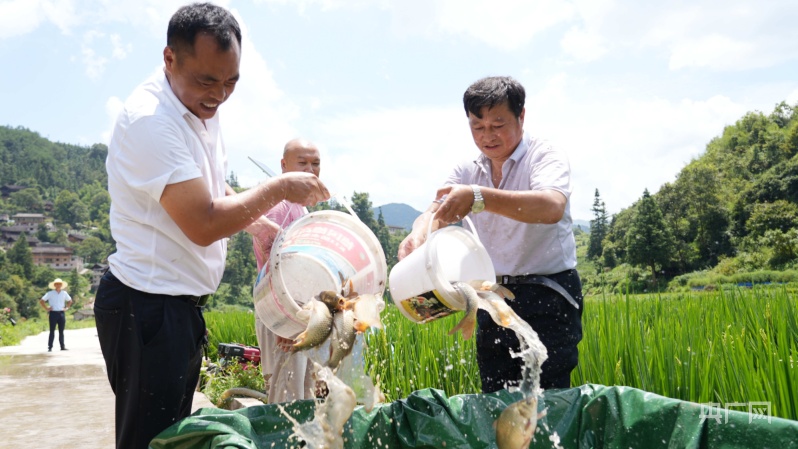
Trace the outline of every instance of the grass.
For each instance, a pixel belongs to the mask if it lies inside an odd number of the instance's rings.
[[[784,287],[759,287],[751,289],[720,289],[714,292],[661,295],[624,295],[587,300],[583,317],[584,338],[580,345],[580,364],[572,375],[572,385],[590,383],[630,386],[673,398],[700,403],[727,404],[757,402],[770,402],[772,415],[792,419],[798,419],[798,402],[795,391],[798,386],[798,314],[794,296]]]
[[[16,320],[16,325],[9,324],[11,322],[0,323],[0,346],[12,346],[20,344],[25,337],[33,335],[37,335],[42,332],[49,331],[49,321],[45,318],[36,318],[28,320]],[[67,313],[65,329],[77,329],[95,327],[95,322],[93,318],[81,320],[77,321],[73,319],[71,314]]]
[[[795,286],[783,285],[748,288],[720,288],[713,291],[663,294],[602,296],[587,298],[583,317],[584,337],[580,345],[580,364],[572,374],[572,384],[626,385],[672,398],[700,403],[726,404],[770,401],[772,416],[798,420],[798,314]],[[382,318],[386,329],[367,333],[365,359],[368,372],[374,380],[379,376],[381,387],[388,401],[404,398],[414,391],[429,387],[443,390],[449,395],[480,392],[480,383],[475,356],[474,339],[465,342],[460,335],[447,335],[462,313],[419,326],[406,318],[389,302]],[[254,317],[251,312],[211,312],[206,314],[211,340],[212,361],[219,342],[257,345],[254,330]]]

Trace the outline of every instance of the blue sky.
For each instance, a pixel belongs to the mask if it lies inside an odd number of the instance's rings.
[[[456,161],[476,154],[461,101],[463,91],[473,81],[487,75],[511,75],[523,83],[527,91],[526,130],[563,148],[569,155],[573,175],[572,216],[589,221],[594,192],[598,188],[610,214],[627,207],[647,189],[653,193],[703,150],[706,144],[749,110],[770,113],[778,102],[798,103],[798,4],[791,0],[751,1],[517,0],[300,0],[233,0],[214,2],[232,10],[245,29],[240,83],[220,112],[231,166],[243,186],[253,186],[264,177],[247,155],[278,168],[283,144],[298,135],[317,141],[323,153],[322,179],[334,193],[368,192],[375,206],[397,201],[424,210]],[[183,2],[167,0],[0,0],[0,79],[5,107],[0,108],[0,125],[23,126],[55,141],[86,145],[108,141],[113,120],[122,102],[139,83],[161,68],[167,20]]]

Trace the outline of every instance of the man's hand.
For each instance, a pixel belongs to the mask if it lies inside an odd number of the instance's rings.
[[[399,247],[397,256],[399,261],[401,260],[414,251],[423,244],[426,238],[426,230],[422,231],[420,230],[416,231],[414,230],[402,241]]]
[[[317,176],[310,173],[302,172],[289,172],[281,175],[276,178],[281,184],[284,190],[284,198],[288,201],[306,206],[310,206],[329,199],[330,195],[327,189]]]
[[[436,201],[442,201],[434,215],[434,219],[448,224],[455,223],[462,220],[471,210],[474,200],[474,194],[472,188],[468,185],[459,185],[449,185],[438,189],[436,196]]]
[[[275,336],[277,337],[276,344],[278,348],[285,352],[290,352],[294,343],[294,340],[289,339],[279,336]]]
[[[252,235],[255,250],[258,255],[259,259],[265,261],[269,259],[270,252],[276,237],[280,230],[280,227],[275,223],[265,217],[261,217],[244,230]]]

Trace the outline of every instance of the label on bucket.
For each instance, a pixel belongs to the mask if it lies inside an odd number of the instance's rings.
[[[424,294],[406,299],[400,302],[402,308],[419,323],[423,323],[447,316],[458,311],[458,310],[451,308],[435,290]]]

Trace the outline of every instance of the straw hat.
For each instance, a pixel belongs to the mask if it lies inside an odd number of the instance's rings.
[[[68,284],[68,283],[59,278],[56,278],[54,281],[49,284],[49,288],[51,289],[55,289],[55,284],[60,283],[62,284],[61,288],[62,290],[67,288]]]

